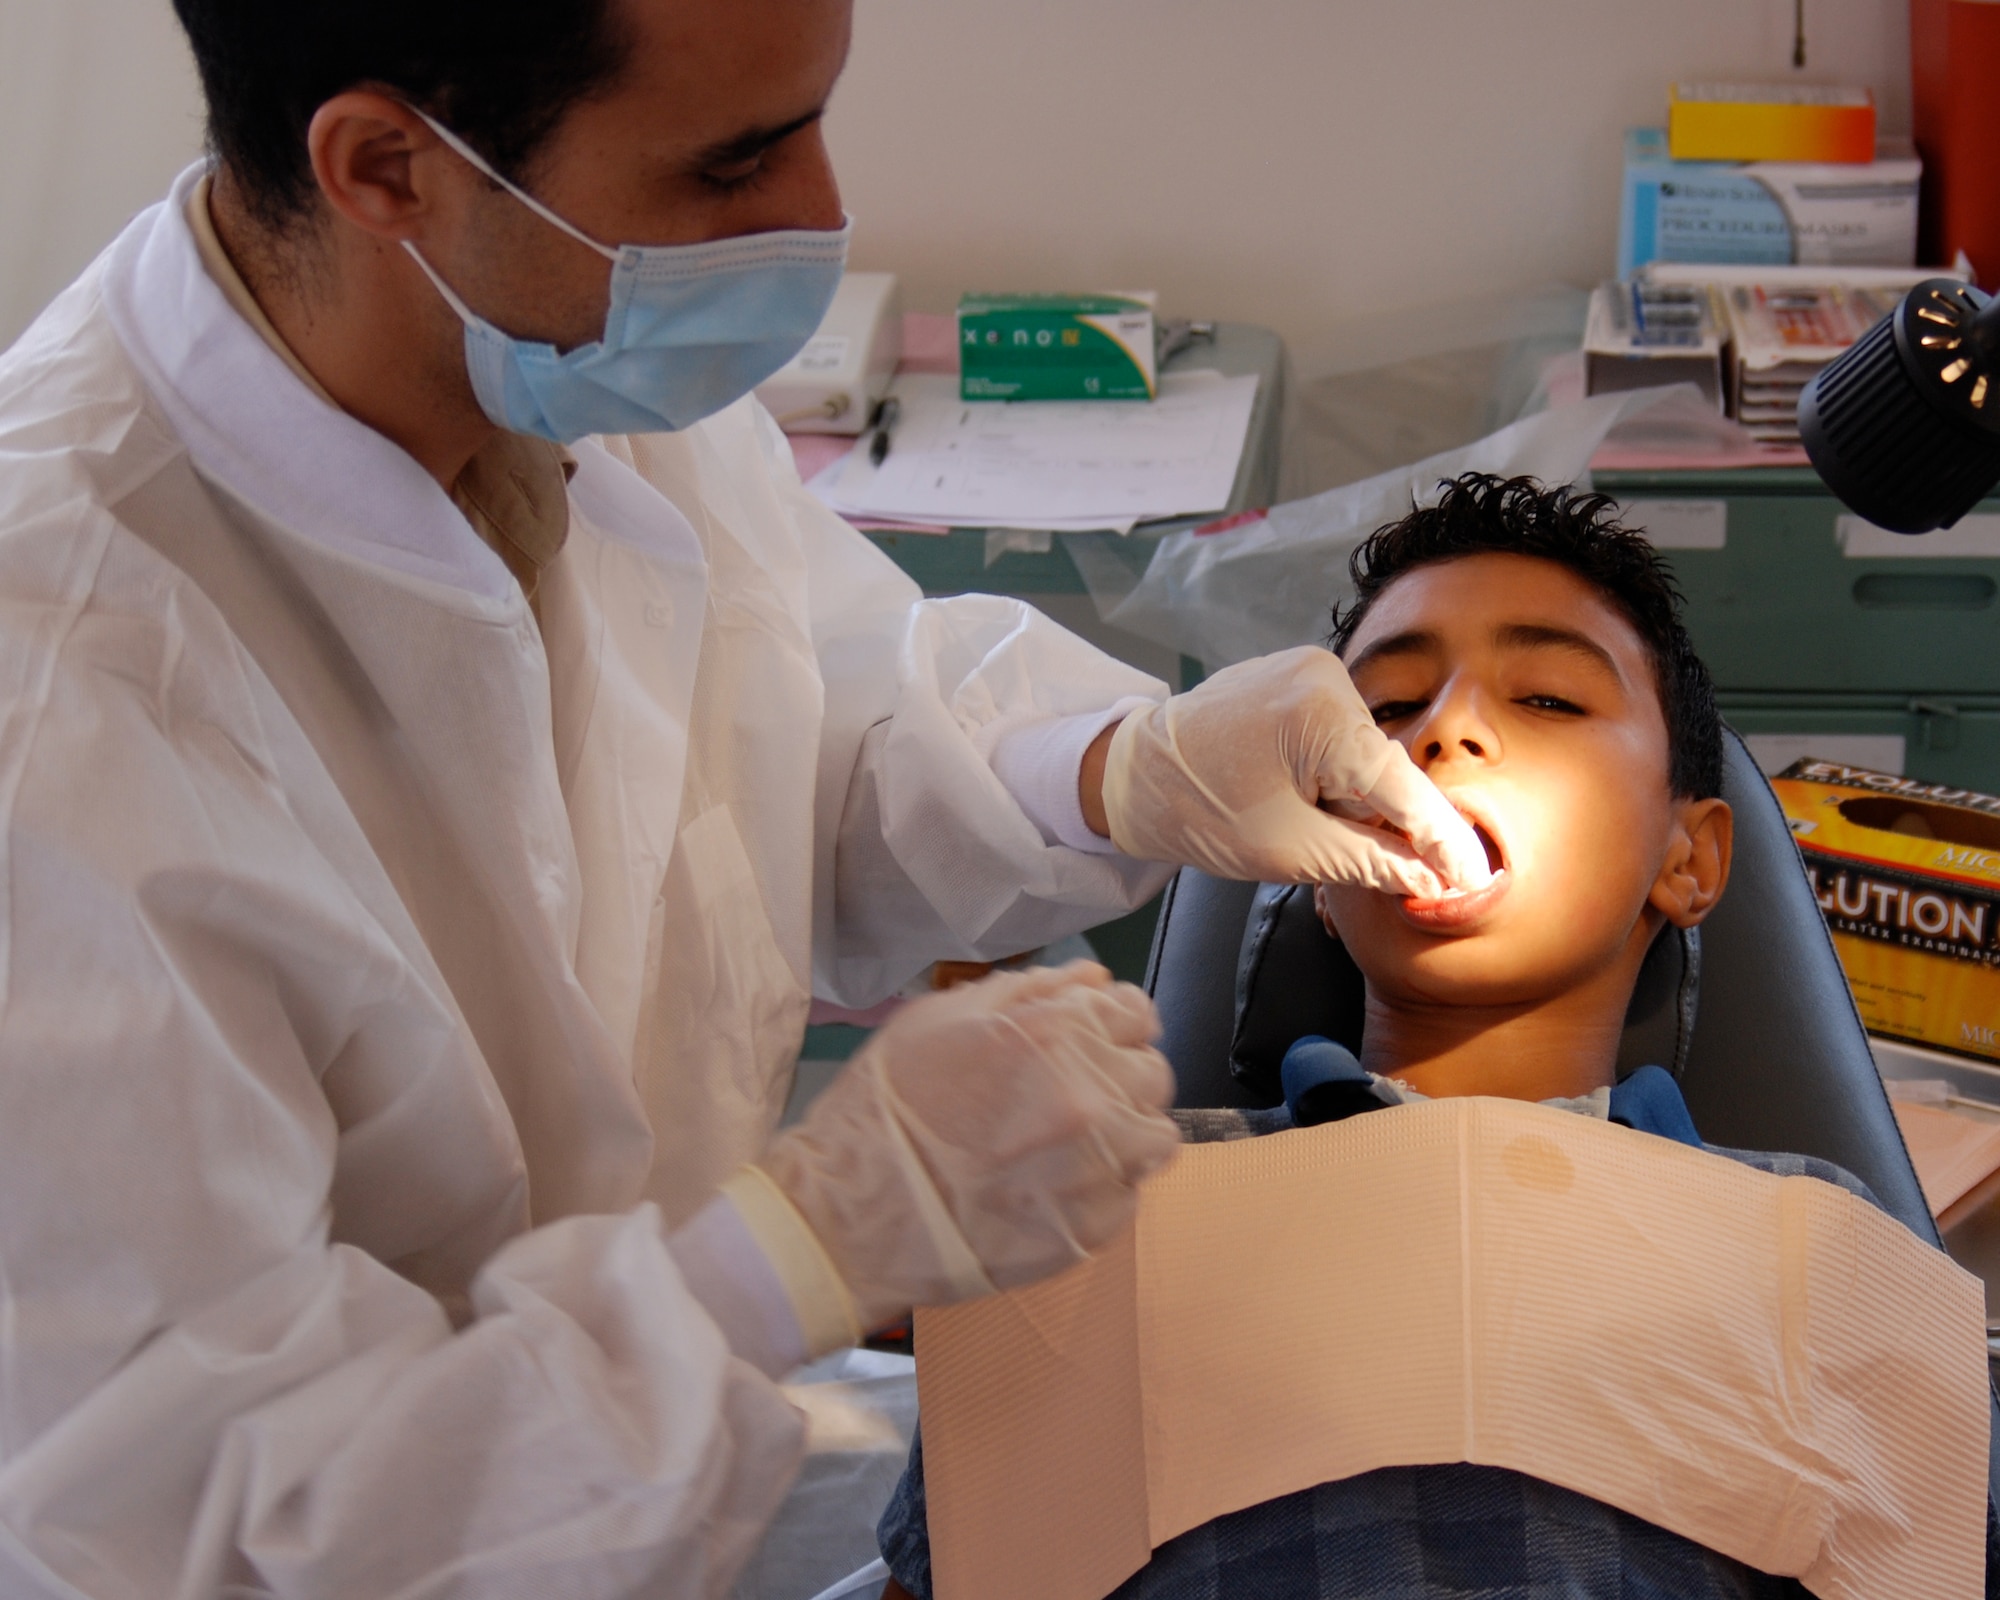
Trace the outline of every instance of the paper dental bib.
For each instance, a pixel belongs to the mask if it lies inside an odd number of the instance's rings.
[[[1979,1282],[1867,1203],[1817,1179],[1776,1177],[1717,1156],[1561,1111],[1491,1098],[1420,1103],[1269,1138],[1189,1147],[1145,1189],[1135,1229],[1103,1255],[1045,1284],[919,1317],[917,1336],[933,1565],[940,1600],[1101,1600],[1167,1540],[1220,1515],[1315,1485],[1390,1466],[1467,1461],[1509,1468],[1594,1497],[1772,1574],[1797,1576],[1823,1600],[1975,1600],[1982,1594],[1988,1419],[1983,1300]]]

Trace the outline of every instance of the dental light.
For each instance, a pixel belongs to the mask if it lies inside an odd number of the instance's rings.
[[[2000,298],[1948,278],[1917,284],[1891,314],[1810,382],[1799,402],[1799,426],[1811,462],[1831,490],[1855,513],[1880,527],[1914,535],[1952,525],[2000,484]]]

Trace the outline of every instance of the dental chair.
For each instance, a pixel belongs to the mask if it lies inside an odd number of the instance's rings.
[[[1863,1179],[1889,1213],[1933,1245],[1940,1242],[1871,1055],[1870,1048],[1781,807],[1739,736],[1726,731],[1723,795],[1735,812],[1735,844],[1730,886],[1701,929],[1688,933],[1666,926],[1648,953],[1626,1021],[1618,1067],[1620,1077],[1650,1062],[1674,1071],[1701,1137],[1718,1145],[1821,1156]],[[1363,1020],[1363,981],[1352,960],[1318,921],[1311,888],[1230,882],[1183,868],[1166,892],[1145,981],[1165,1027],[1160,1047],[1175,1069],[1181,1106],[1254,1108],[1281,1104],[1280,1062],[1295,1039],[1316,1033],[1358,1050]],[[1996,1408],[1994,1483],[2000,1484],[2000,1408]]]

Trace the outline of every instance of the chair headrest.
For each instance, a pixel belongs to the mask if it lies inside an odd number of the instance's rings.
[[[1365,1006],[1363,978],[1343,946],[1328,934],[1317,913],[1310,886],[1264,885],[1257,890],[1245,925],[1236,968],[1235,1027],[1229,1051],[1229,1071],[1254,1100],[1267,1105],[1282,1100],[1280,1065],[1291,1044],[1304,1035],[1321,1034],[1359,1053]],[[1617,1068],[1621,1078],[1647,1064],[1663,1066],[1679,1077],[1686,1068],[1698,1008],[1701,970],[1699,931],[1666,926],[1649,949],[1627,1015]]]

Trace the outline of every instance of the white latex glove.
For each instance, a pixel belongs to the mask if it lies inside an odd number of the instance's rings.
[[[1127,856],[1194,865],[1220,877],[1249,881],[1334,883],[1431,898],[1449,888],[1476,889],[1491,881],[1485,853],[1472,828],[1413,764],[1403,748],[1379,729],[1336,655],[1320,647],[1302,647],[1227,667],[1192,690],[1124,718],[1109,746],[1103,793],[1111,839]],[[1373,813],[1408,835],[1408,842],[1374,824],[1352,819]]]
[[[1084,1258],[1127,1226],[1136,1206],[1136,1183],[1170,1159],[1180,1139],[1166,1111],[1173,1094],[1172,1070],[1151,1044],[1159,1025],[1149,997],[1090,962],[1062,967],[1005,973],[912,1003],[895,1013],[812,1105],[801,1124],[778,1137],[757,1163],[805,1218],[848,1288],[863,1328],[879,1326],[915,1306],[942,1304],[1040,1279]]]

